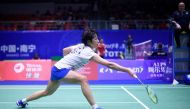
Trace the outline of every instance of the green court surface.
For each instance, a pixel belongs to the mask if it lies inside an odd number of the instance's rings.
[[[91,85],[91,88],[93,92],[93,94],[98,104],[104,109],[190,109],[190,95],[189,97],[190,90],[190,86],[182,85],[173,86],[169,85],[151,85],[158,97],[160,103],[156,104],[152,103],[148,97],[145,88],[140,85]],[[49,96],[33,101],[29,102],[27,109],[91,109],[90,105],[87,102],[82,93],[80,89],[80,86],[76,85],[61,85],[59,88],[53,95]],[[45,88],[47,86],[43,85],[1,85],[0,88],[0,109],[17,109],[16,103],[17,99],[22,98],[29,95],[34,92]]]

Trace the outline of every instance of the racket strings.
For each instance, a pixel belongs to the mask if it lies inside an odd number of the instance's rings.
[[[151,87],[147,85],[146,87],[145,85],[137,76],[137,80],[144,86],[145,86],[145,87],[147,91],[147,93],[152,102],[156,104],[158,103],[158,99],[156,94]]]

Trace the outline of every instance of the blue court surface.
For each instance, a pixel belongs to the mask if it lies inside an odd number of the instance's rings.
[[[99,105],[104,109],[190,109],[189,101],[190,101],[189,93],[190,91],[190,86],[184,85],[179,85],[175,86],[169,85],[151,85],[151,86],[156,93],[160,102],[157,104],[152,103],[148,96],[144,87],[140,85],[91,85],[91,87],[94,96],[98,105]],[[91,109],[91,108],[82,94],[81,90],[79,85],[61,85],[59,88],[53,95],[49,96],[33,101],[29,102],[27,109]],[[16,103],[17,99],[25,97],[36,91],[44,89],[47,85],[0,85],[0,103],[1,109],[17,109]]]

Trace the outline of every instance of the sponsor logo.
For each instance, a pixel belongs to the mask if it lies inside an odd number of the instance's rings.
[[[24,67],[23,63],[18,63],[14,65],[14,71],[17,73],[19,73],[23,72],[24,68]]]
[[[105,67],[101,67],[100,69],[99,67],[99,72],[102,73],[111,73],[109,74],[116,73],[126,73],[124,72],[113,70],[109,68]],[[145,69],[141,66],[137,67],[131,67],[130,69],[134,70],[136,73],[142,73],[144,70]]]

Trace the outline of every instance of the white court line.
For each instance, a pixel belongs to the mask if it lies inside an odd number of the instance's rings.
[[[44,89],[47,87],[27,87],[23,86],[13,87],[1,87],[0,85],[0,90],[31,90],[40,89]],[[152,86],[152,88],[161,89],[190,89],[190,87],[174,87],[176,86],[172,87],[168,87],[160,86],[161,87]],[[121,86],[117,87],[91,87],[91,89],[102,89],[100,90],[109,89],[115,90],[114,89],[116,90],[120,89]],[[82,88],[78,87],[69,87],[65,86],[67,87],[60,87],[57,89],[66,90],[77,89],[77,90]],[[136,86],[132,87],[124,86],[127,87],[129,89],[142,89],[145,87],[140,86]]]
[[[41,89],[45,89],[46,87],[46,85],[39,85],[41,86],[37,85],[0,85],[0,90],[10,90],[8,89],[17,90],[26,90]],[[183,85],[177,86],[173,86],[169,85],[165,86],[160,86],[150,85],[154,88],[161,89],[190,89],[190,86]],[[117,85],[119,86],[107,86],[109,85],[105,86],[107,85],[103,86],[105,85],[99,86],[95,86],[91,85],[91,89],[120,89],[121,86]],[[65,90],[66,89],[70,90],[68,89],[81,89],[80,86],[76,85],[72,86],[71,85],[69,86],[61,86],[58,88],[62,90],[63,89]],[[136,86],[130,85],[122,85],[128,88],[129,89],[144,89],[144,87],[143,86],[135,85]]]
[[[146,109],[151,109],[148,107],[141,101],[130,92],[123,86],[120,87],[132,97],[139,103]]]
[[[88,104],[88,102],[29,102],[32,104],[71,104],[69,103],[74,104]],[[137,102],[98,102],[96,103],[105,104],[130,104],[139,103]],[[0,102],[0,104],[12,104],[17,102]]]
[[[119,87],[124,86],[130,88],[139,88],[144,86],[142,86],[137,84],[135,85],[129,85],[122,84],[118,85],[90,85],[91,88],[103,88],[101,87],[106,88],[121,88]],[[190,88],[190,86],[188,85],[178,85],[174,86],[170,85],[161,85],[151,84],[147,84],[150,85],[153,87],[158,88]],[[45,87],[48,85],[0,85],[0,89],[2,87]],[[64,87],[68,88],[72,87],[71,88],[75,87],[80,88],[80,85],[60,85],[60,87]]]
[[[38,89],[45,89],[45,86],[44,88],[40,87],[3,87],[1,88],[0,86],[0,90],[31,90],[35,89],[33,90]],[[98,87],[100,88],[96,87],[98,88],[90,88],[93,89],[102,89],[100,90],[107,89],[105,90],[110,89],[120,90],[120,87],[115,88],[117,87]],[[62,88],[58,88],[58,90],[61,89],[62,90],[66,90],[77,89],[77,90],[82,88],[76,87],[71,88],[73,87],[67,87],[63,88],[62,86]]]

